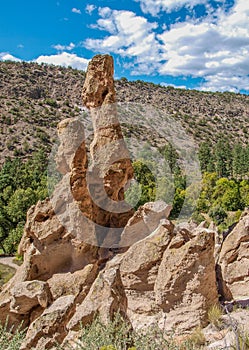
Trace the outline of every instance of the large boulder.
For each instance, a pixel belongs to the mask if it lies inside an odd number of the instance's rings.
[[[103,322],[111,320],[115,313],[119,312],[125,315],[127,306],[126,297],[122,283],[120,274],[119,265],[115,260],[115,259],[107,264],[105,270],[101,271],[92,285],[90,290],[87,296],[82,303],[82,304],[77,307],[73,316],[67,326],[67,330],[80,330],[81,325],[85,325],[93,321],[94,317],[98,314]]]
[[[222,245],[218,262],[217,271],[219,281],[220,293],[224,299],[229,300],[233,299],[237,300],[242,299],[249,299],[249,210],[246,210],[238,223],[225,239]]]
[[[165,326],[168,331],[174,329],[179,333],[192,329],[201,324],[207,323],[207,313],[210,307],[218,302],[218,296],[216,282],[214,252],[214,232],[203,231],[190,240],[185,241],[180,247],[172,243],[165,251],[159,269],[155,285],[155,294],[156,302],[162,309],[166,318]]]
[[[26,350],[36,348],[37,350],[48,349],[57,344],[55,342],[62,342],[62,341],[66,335],[65,325],[70,317],[74,310],[73,305],[74,307],[75,295],[67,295],[59,298],[51,305],[37,318],[33,321],[29,327],[24,341],[21,346],[20,350]]]

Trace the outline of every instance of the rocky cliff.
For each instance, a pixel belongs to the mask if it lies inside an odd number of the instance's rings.
[[[113,59],[107,55],[98,55],[90,62],[83,89],[83,102],[90,112],[95,134],[88,154],[86,148],[83,123],[77,118],[67,119],[59,123],[58,132],[60,143],[56,157],[57,170],[60,174],[50,199],[38,203],[29,210],[24,234],[18,250],[25,260],[22,265],[0,294],[0,321],[4,323],[7,318],[10,326],[16,326],[21,322],[29,329],[21,349],[51,349],[56,342],[63,343],[64,348],[80,335],[80,326],[90,323],[98,313],[104,322],[118,311],[128,320],[133,328],[145,327],[154,324],[180,335],[207,322],[207,310],[218,301],[218,295],[215,256],[215,230],[187,225],[175,225],[167,219],[172,208],[162,201],[144,204],[136,213],[124,200],[124,190],[133,176],[131,163],[117,117],[113,79]],[[243,297],[248,296],[249,292],[246,270],[249,258],[246,250],[248,243],[248,213],[224,241],[218,261],[219,283],[224,298],[237,297],[238,283],[243,287]],[[230,269],[243,260],[243,270],[231,277]]]

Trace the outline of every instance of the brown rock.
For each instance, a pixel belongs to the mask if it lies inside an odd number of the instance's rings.
[[[82,304],[78,306],[75,313],[69,322],[67,326],[67,330],[79,330],[80,324],[85,325],[91,322],[98,313],[103,322],[106,322],[110,320],[116,312],[126,313],[126,298],[123,287],[120,275],[119,265],[119,261],[115,259],[107,264],[105,270],[101,271],[96,279],[93,284],[87,296],[84,300]]]
[[[120,266],[122,282],[124,286],[127,299],[127,315],[134,328],[149,327],[152,323],[156,323],[161,312],[160,308],[155,304],[155,297],[154,286],[156,278],[163,254],[165,250],[170,243],[173,233],[174,226],[169,221],[165,220],[153,233],[131,246],[123,255]]]
[[[170,246],[165,250],[163,258],[159,268],[158,275],[155,284],[156,303],[163,309],[166,317],[166,329],[170,330],[174,329],[179,333],[183,332],[206,322],[207,320],[207,310],[218,301],[218,295],[216,285],[214,253],[214,233],[204,231],[178,248]]]
[[[73,307],[75,298],[73,295],[68,295],[59,298],[40,315],[30,326],[27,331],[26,338],[22,344],[20,350],[26,350],[30,349],[34,347],[37,349],[47,349],[56,344],[56,341],[61,343],[66,334],[66,331],[64,326],[67,321],[70,317],[73,311]]]
[[[48,305],[51,300],[51,296],[48,285],[46,282],[35,280],[32,281],[26,281],[14,286],[14,287],[11,291],[11,296],[10,311],[16,313],[24,315],[29,313],[31,309],[32,309],[36,306],[40,305],[44,310]]]
[[[151,202],[147,203],[142,206],[140,206],[133,216],[129,220],[125,228],[122,233],[121,238],[119,245],[122,247],[130,246],[136,242],[140,240],[145,238],[157,228],[161,220],[167,219],[172,209],[172,205],[168,205],[164,202],[160,200],[161,201]]]
[[[89,174],[89,186],[91,198],[94,203],[93,208],[92,220],[102,227],[123,228],[126,224],[128,220],[133,214],[133,210],[124,200],[124,189],[129,180],[133,178],[133,170],[130,159],[128,150],[125,144],[117,115],[115,100],[115,94],[113,76],[113,60],[111,56],[107,55],[98,55],[93,58],[88,67],[85,83],[83,89],[83,104],[90,109],[94,132],[94,138],[90,146],[90,150],[93,161]],[[100,245],[109,246],[116,245],[120,237],[115,237],[115,233],[111,230],[107,231],[103,230],[99,234],[98,241]]]
[[[48,280],[48,284],[52,295],[54,300],[55,300],[62,296],[69,295],[73,295],[79,299],[82,301],[87,294],[89,290],[91,285],[96,278],[98,269],[97,265],[88,264],[90,265],[85,266],[82,270],[76,271],[73,273],[69,272],[64,274],[55,274]]]
[[[218,271],[220,294],[227,300],[232,299],[249,298],[249,213],[247,210],[243,215],[238,223],[229,235],[225,239],[222,246],[218,262]]]
[[[83,100],[83,104],[88,108],[95,108],[100,106],[103,104],[110,104],[115,102],[115,95],[113,75],[114,73],[113,58],[108,55],[96,55],[90,62],[87,69],[87,72],[82,95]]]

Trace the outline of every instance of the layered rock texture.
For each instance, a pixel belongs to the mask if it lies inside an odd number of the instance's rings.
[[[227,300],[236,300],[245,299],[249,301],[249,210],[246,210],[243,214],[239,222],[225,239],[221,248],[217,268],[221,295]]]
[[[161,201],[146,204],[135,211],[124,201],[124,190],[133,176],[133,170],[117,117],[113,79],[113,59],[107,55],[98,55],[90,62],[83,90],[83,102],[90,112],[94,129],[94,137],[90,147],[90,157],[87,152],[83,124],[79,119],[66,119],[57,126],[60,143],[56,157],[57,168],[61,176],[52,175],[52,182],[59,178],[50,199],[38,203],[29,210],[24,234],[18,250],[24,256],[24,262],[14,277],[5,287],[0,296],[0,320],[3,324],[8,317],[9,326],[16,326],[22,321],[24,326],[28,327],[27,335],[21,349],[50,349],[58,340],[67,349],[67,343],[80,335],[81,326],[90,323],[98,313],[104,322],[119,311],[136,328],[147,327],[154,324],[180,335],[198,326],[207,324],[207,310],[218,301],[214,251],[216,233],[214,229],[207,229],[202,225],[196,229],[188,224],[175,226],[168,218],[172,207]],[[249,295],[248,280],[248,225],[249,215],[245,214],[241,221],[224,241],[218,261],[220,284],[225,298]],[[242,269],[237,267],[242,261]]]

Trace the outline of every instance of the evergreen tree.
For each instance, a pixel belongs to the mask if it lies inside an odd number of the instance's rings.
[[[214,152],[215,170],[218,175],[219,178],[226,177],[228,177],[232,175],[232,154],[231,147],[227,139],[221,137],[215,146]]]
[[[213,152],[213,148],[210,142],[202,142],[200,145],[198,153],[199,160],[200,162],[201,170],[203,173],[206,172],[213,172],[215,169],[214,165]]]

